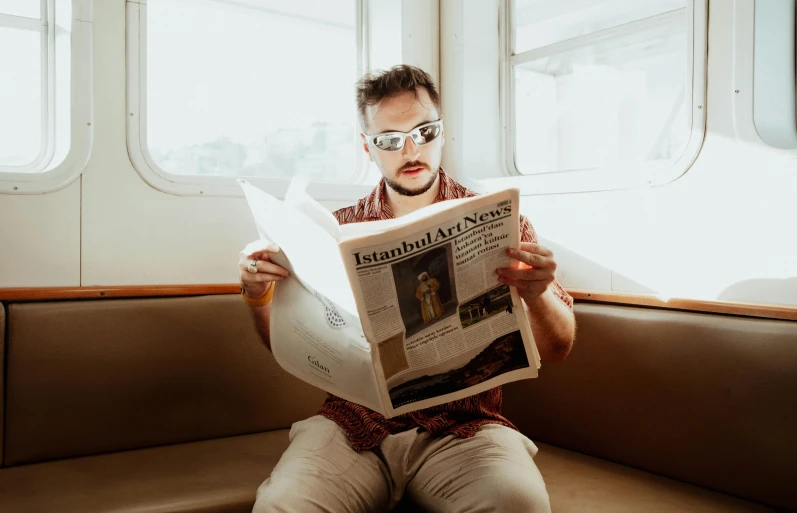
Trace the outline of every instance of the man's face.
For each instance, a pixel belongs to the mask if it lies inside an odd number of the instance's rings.
[[[422,194],[431,188],[437,177],[441,160],[445,134],[444,130],[437,138],[426,144],[419,146],[410,137],[406,138],[403,149],[395,151],[384,151],[368,144],[366,137],[362,136],[364,149],[369,155],[371,160],[377,164],[389,187],[400,194],[410,196]],[[417,100],[412,93],[408,92],[387,99],[376,105],[368,107],[366,111],[367,129],[368,136],[393,131],[408,132],[419,126],[442,118],[430,98],[426,90],[420,88]]]

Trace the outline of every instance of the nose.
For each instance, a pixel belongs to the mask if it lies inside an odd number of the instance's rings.
[[[402,157],[406,160],[410,161],[413,160],[417,160],[420,156],[421,151],[418,145],[414,141],[411,136],[406,136],[405,141],[404,147],[402,149]]]

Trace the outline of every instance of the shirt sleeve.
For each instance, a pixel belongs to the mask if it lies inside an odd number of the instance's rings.
[[[525,216],[521,215],[520,218],[520,223],[521,231],[520,238],[521,242],[538,243],[538,237],[532,225]],[[560,300],[566,304],[571,311],[573,310],[573,299],[564,289],[556,279],[553,281],[553,292]]]

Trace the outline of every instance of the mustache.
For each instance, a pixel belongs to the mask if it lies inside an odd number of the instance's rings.
[[[407,163],[401,167],[398,171],[400,173],[406,171],[410,169],[422,167],[428,170],[431,170],[430,166],[424,162],[418,161],[413,161]]]

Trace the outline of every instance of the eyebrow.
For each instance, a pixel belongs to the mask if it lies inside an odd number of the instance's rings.
[[[432,120],[424,121],[414,126],[410,131],[420,126],[438,121],[439,121],[439,119],[436,119]],[[392,132],[403,132],[402,130],[392,129],[387,129],[375,134],[377,135]]]

